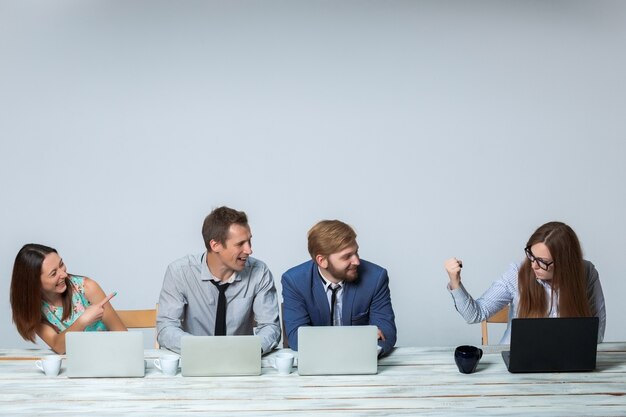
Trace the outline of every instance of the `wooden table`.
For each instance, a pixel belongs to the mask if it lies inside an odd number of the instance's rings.
[[[34,366],[34,359],[50,352],[43,350],[0,350],[0,416],[35,415],[81,415],[111,416],[115,415],[160,416],[196,415],[227,416],[237,415],[258,416],[303,415],[344,416],[350,415],[389,416],[405,415],[468,416],[509,415],[528,416],[626,416],[626,343],[605,343],[598,346],[597,371],[585,373],[511,374],[506,370],[499,353],[503,346],[488,346],[475,374],[467,375],[459,373],[453,361],[453,348],[398,348],[389,356],[380,360],[378,375],[301,377],[295,371],[289,376],[280,376],[268,363],[268,356],[264,357],[262,375],[254,377],[189,378],[165,376],[153,367],[151,359],[167,352],[147,349],[148,367],[145,378],[68,379],[64,375],[64,366],[59,377],[47,377]]]

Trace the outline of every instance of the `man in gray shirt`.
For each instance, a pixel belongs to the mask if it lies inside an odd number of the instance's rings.
[[[202,231],[206,249],[204,253],[186,256],[171,263],[166,271],[159,300],[157,323],[157,340],[161,346],[176,352],[180,352],[181,337],[185,335],[260,335],[263,354],[278,346],[281,336],[277,295],[272,274],[264,263],[251,257],[251,233],[246,214],[227,207],[221,207],[214,210],[205,218]]]

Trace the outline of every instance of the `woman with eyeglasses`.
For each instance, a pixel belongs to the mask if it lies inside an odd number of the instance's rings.
[[[448,259],[444,265],[449,277],[448,290],[452,296],[457,310],[468,323],[477,323],[485,320],[509,305],[509,324],[500,343],[505,344],[510,343],[510,323],[512,318],[569,317],[586,317],[595,316],[599,318],[598,342],[603,340],[606,321],[605,303],[598,273],[593,264],[583,259],[580,243],[574,231],[566,224],[559,222],[549,222],[539,227],[530,237],[524,251],[526,256],[522,264],[511,264],[508,270],[479,298],[474,300],[461,283],[461,275],[462,261],[456,258]]]
[[[127,329],[109,302],[115,293],[106,296],[97,282],[86,277],[68,274],[64,263],[55,249],[39,244],[28,244],[23,246],[16,256],[11,280],[10,299],[13,320],[20,335],[26,340],[34,342],[37,335],[57,353],[61,354],[65,353],[65,333],[71,331],[103,331],[110,330],[123,331]]]

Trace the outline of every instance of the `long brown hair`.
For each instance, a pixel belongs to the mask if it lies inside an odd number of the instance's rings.
[[[36,328],[46,320],[41,311],[42,296],[41,271],[44,258],[49,254],[58,252],[53,248],[38,244],[26,244],[21,248],[16,257],[12,274],[10,294],[10,302],[12,310],[12,317],[19,333],[24,339],[35,343]],[[63,315],[62,320],[68,319],[72,311],[71,299],[72,291],[68,275],[66,279],[67,289],[63,294]]]
[[[586,289],[586,275],[581,246],[575,232],[567,225],[561,222],[549,222],[539,227],[528,240],[527,247],[543,242],[549,250],[553,260],[553,276],[549,283],[553,291],[558,291],[558,309],[560,317],[571,317],[590,316],[591,312]],[[518,310],[518,317],[546,317],[548,313],[548,302],[545,290],[537,281],[529,259],[525,259],[519,271],[518,280],[520,299]]]

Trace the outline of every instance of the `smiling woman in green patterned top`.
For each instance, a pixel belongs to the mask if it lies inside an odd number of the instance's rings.
[[[57,353],[61,354],[65,353],[65,333],[69,331],[104,331],[108,330],[123,331],[127,330],[109,302],[115,293],[106,296],[97,282],[86,277],[68,274],[64,262],[55,249],[40,244],[26,244],[18,253],[15,260],[12,277],[10,299],[14,322],[20,335],[26,340],[34,342],[36,334]]]

